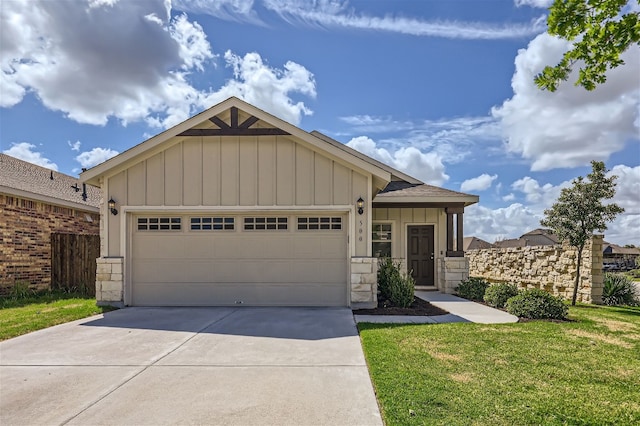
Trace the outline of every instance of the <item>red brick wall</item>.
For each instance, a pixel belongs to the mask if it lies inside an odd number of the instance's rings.
[[[99,234],[99,214],[50,204],[4,194],[0,194],[0,293],[5,293],[17,282],[25,282],[33,289],[48,289],[51,281],[51,254],[50,235],[54,232],[84,234]],[[87,222],[86,215],[90,216],[93,222]]]

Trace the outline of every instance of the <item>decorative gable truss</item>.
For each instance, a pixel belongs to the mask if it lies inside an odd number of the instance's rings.
[[[178,134],[177,136],[256,136],[279,135],[289,135],[291,134],[279,128],[259,127],[251,127],[261,119],[254,116],[250,116],[241,123],[239,123],[239,111],[237,107],[230,107],[230,125],[218,116],[214,116],[208,119],[218,128],[195,128],[189,129]]]

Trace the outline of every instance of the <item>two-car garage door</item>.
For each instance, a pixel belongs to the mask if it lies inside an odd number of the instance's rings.
[[[139,306],[207,306],[230,305],[273,306],[347,306],[347,216],[340,214],[312,214],[226,215],[197,213],[193,214],[177,214],[169,216],[141,215],[133,217],[133,236],[131,244],[131,304]]]

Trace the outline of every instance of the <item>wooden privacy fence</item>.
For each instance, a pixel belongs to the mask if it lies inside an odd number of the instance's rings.
[[[76,291],[89,296],[95,296],[96,260],[100,254],[100,235],[78,234],[51,233],[51,288],[69,291]]]

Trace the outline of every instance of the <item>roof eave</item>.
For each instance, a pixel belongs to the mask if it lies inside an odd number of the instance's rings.
[[[376,196],[373,201],[375,208],[377,204],[391,204],[389,205],[398,204],[438,204],[447,205],[445,204],[470,206],[479,202],[479,196],[467,195],[465,196],[386,196]]]

